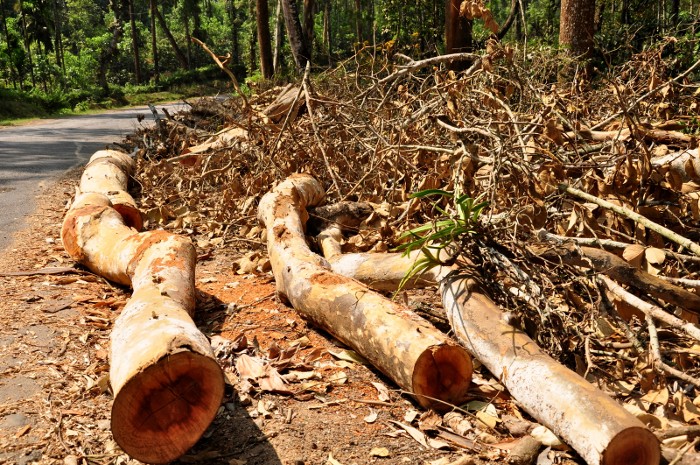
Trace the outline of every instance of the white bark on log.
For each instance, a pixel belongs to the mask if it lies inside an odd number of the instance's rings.
[[[317,236],[324,256],[329,262],[332,272],[355,279],[375,290],[389,292],[397,290],[407,272],[423,254],[419,249],[408,254],[386,253],[356,253],[342,254],[340,241],[342,236],[341,230],[336,226],[331,226],[323,231]],[[404,289],[411,289],[435,286],[453,269],[447,266],[434,266],[408,280],[404,285]],[[440,250],[434,253],[439,254]]]
[[[684,150],[651,159],[651,165],[663,174],[669,173],[676,179],[679,184],[681,183],[700,179],[700,150],[696,148],[691,150]]]
[[[195,303],[194,272],[197,252],[188,238],[161,231],[139,233],[125,224],[123,217],[113,208],[109,198],[101,193],[89,192],[77,196],[65,218],[61,234],[65,249],[77,261],[110,280],[133,287],[133,295],[117,319],[111,334],[110,379],[115,397],[111,417],[112,432],[116,441],[131,457],[147,463],[167,463],[184,454],[201,436],[214,418],[223,398],[224,378],[207,338],[198,330],[192,319]],[[104,176],[103,185],[121,181]]]
[[[446,336],[402,306],[375,293],[356,281],[331,272],[327,261],[310,250],[305,240],[304,225],[308,217],[305,207],[316,205],[323,199],[324,193],[320,183],[310,176],[299,174],[290,177],[262,198],[257,216],[266,225],[268,248],[278,294],[290,302],[295,309],[309,320],[358,352],[404,390],[414,395],[422,406],[442,410],[465,400],[472,373],[471,359],[463,348],[451,342]]]
[[[504,323],[500,310],[488,297],[479,292],[477,281],[461,276],[450,276],[441,283],[443,303],[451,325],[462,344],[497,377],[527,412],[573,447],[589,465],[657,465],[660,460],[659,441],[642,423],[609,397],[579,376],[549,357],[524,333]]]
[[[114,150],[101,150],[92,155],[82,175],[80,183],[80,192],[85,193],[92,192],[105,194],[112,203],[112,207],[122,215],[126,224],[140,231],[143,226],[141,214],[133,198],[127,191],[129,177],[133,174],[135,167],[135,162],[128,154]]]

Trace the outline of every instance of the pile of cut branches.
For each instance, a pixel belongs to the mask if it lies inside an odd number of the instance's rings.
[[[446,196],[430,204],[410,194],[431,189],[463,193],[489,202],[473,235],[453,238],[483,278],[490,298],[507,310],[510,323],[523,329],[548,353],[618,399],[646,423],[661,431],[700,423],[700,295],[700,228],[700,123],[696,115],[700,104],[699,61],[688,70],[675,71],[671,60],[663,58],[664,43],[637,56],[624,65],[588,83],[581,72],[564,82],[557,57],[535,54],[524,59],[512,48],[491,40],[482,55],[467,54],[416,61],[401,55],[389,59],[382,50],[366,49],[335,68],[282,89],[275,87],[250,98],[250,106],[241,107],[237,99],[192,101],[192,111],[162,119],[156,128],[138,135],[138,181],[142,190],[141,204],[148,229],[161,227],[193,235],[202,255],[223,247],[243,252],[265,247],[255,217],[257,202],[274,184],[295,172],[311,173],[323,182],[330,202],[346,200],[369,203],[372,212],[342,239],[343,252],[384,252],[399,246],[409,230],[454,213]],[[687,446],[699,431],[692,428],[668,443],[676,448]],[[445,63],[456,60],[468,61],[466,72],[446,71]]]

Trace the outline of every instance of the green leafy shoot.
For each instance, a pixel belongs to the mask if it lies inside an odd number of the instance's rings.
[[[439,189],[428,189],[411,194],[411,198],[423,199],[438,196],[433,202],[433,209],[440,214],[433,222],[414,228],[402,234],[398,240],[408,240],[395,249],[407,255],[416,250],[422,251],[400,282],[397,293],[412,279],[433,267],[441,265],[451,265],[461,251],[464,241],[477,233],[477,227],[479,216],[488,205],[487,201],[480,201],[481,197],[473,198],[466,194],[460,194]],[[448,259],[441,259],[440,252],[450,246],[454,247]],[[451,203],[447,209],[440,207],[441,201],[445,199],[450,199]]]

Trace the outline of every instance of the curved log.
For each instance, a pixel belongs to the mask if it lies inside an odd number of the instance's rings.
[[[133,287],[133,295],[115,322],[111,335],[110,366],[110,380],[115,397],[112,409],[111,422],[113,436],[122,449],[133,458],[149,463],[167,463],[184,454],[201,436],[214,418],[223,398],[224,378],[207,338],[198,330],[192,319],[195,302],[194,272],[197,252],[188,238],[161,231],[139,233],[127,225],[121,214],[113,207],[108,196],[96,191],[77,195],[64,220],[61,235],[65,249],[75,260],[110,280]],[[111,166],[118,166],[119,158],[112,161],[100,163],[100,167],[110,165],[107,173],[113,173]],[[122,181],[104,175],[103,186]]]
[[[327,261],[310,250],[305,240],[304,225],[309,216],[305,209],[322,201],[324,192],[319,182],[309,175],[297,174],[290,177],[262,198],[257,217],[266,225],[268,248],[278,294],[290,302],[295,309],[306,318],[358,352],[399,386],[413,395],[422,406],[442,410],[465,400],[472,373],[471,359],[463,348],[451,342],[446,336],[402,306],[373,292],[357,281],[331,272]]]
[[[80,191],[84,193],[92,192],[105,194],[111,202],[113,208],[119,212],[127,225],[139,231],[143,229],[143,222],[140,211],[131,195],[127,191],[129,177],[134,174],[135,162],[128,154],[114,150],[100,150],[91,157],[82,175],[80,182]]]

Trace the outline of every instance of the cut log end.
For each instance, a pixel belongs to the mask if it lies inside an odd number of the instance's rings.
[[[122,217],[126,225],[139,231],[143,231],[143,221],[140,210],[133,205],[123,204],[114,204],[113,207]]]
[[[623,430],[612,439],[603,453],[603,458],[600,465],[659,465],[661,456],[659,443],[655,435],[647,429],[640,427],[631,427]]]
[[[123,450],[132,457],[143,462],[157,464],[170,462],[181,456],[197,442],[214,418],[223,398],[224,388],[223,374],[218,364],[210,358],[193,352],[186,351],[165,357],[130,379],[117,394],[113,405],[111,425],[114,438]]]
[[[418,402],[424,407],[440,411],[450,410],[454,406],[465,402],[472,376],[473,368],[471,357],[465,349],[458,345],[443,344],[445,345],[434,346],[425,351],[418,359],[414,368],[412,383],[414,392]]]

